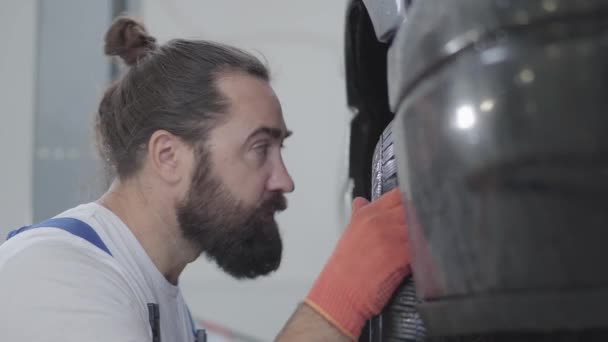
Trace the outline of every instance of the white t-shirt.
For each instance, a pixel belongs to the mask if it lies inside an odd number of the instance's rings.
[[[129,342],[152,341],[152,332],[148,309],[148,303],[159,304],[161,342],[191,342],[195,341],[193,325],[179,287],[168,282],[155,266],[135,237],[124,223],[108,209],[96,203],[88,203],[69,210],[57,216],[75,218],[85,222],[94,229],[111,252],[112,256],[86,240],[61,229],[53,228],[37,228],[23,232],[0,245],[0,341],[81,342]]]

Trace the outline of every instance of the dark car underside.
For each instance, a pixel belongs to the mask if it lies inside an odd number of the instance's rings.
[[[346,11],[345,48],[348,105],[352,111],[349,170],[354,186],[352,195],[374,199],[397,185],[407,201],[408,231],[411,243],[413,276],[405,280],[383,312],[368,323],[359,341],[608,341],[608,274],[601,265],[608,256],[608,135],[608,63],[608,0],[351,0]]]

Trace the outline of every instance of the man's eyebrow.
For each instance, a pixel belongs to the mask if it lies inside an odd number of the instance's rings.
[[[254,137],[261,134],[265,134],[268,135],[274,139],[279,140],[281,140],[285,139],[293,134],[293,132],[288,130],[279,129],[279,128],[263,126],[257,129],[252,133],[251,133],[247,139],[248,140],[252,139]]]

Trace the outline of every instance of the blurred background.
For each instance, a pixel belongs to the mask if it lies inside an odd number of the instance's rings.
[[[199,38],[219,41],[244,48],[257,54],[267,61],[273,73],[273,85],[281,100],[287,125],[296,134],[287,142],[284,157],[296,184],[296,191],[289,196],[290,208],[278,217],[284,240],[284,258],[280,270],[268,277],[252,281],[236,281],[220,272],[215,266],[202,259],[190,265],[181,278],[181,287],[194,315],[216,333],[211,341],[230,340],[218,337],[239,334],[261,341],[271,341],[304,296],[329,255],[345,223],[346,211],[348,124],[351,117],[346,105],[343,64],[343,28],[346,1],[244,0],[84,0],[0,0],[0,100],[1,106],[0,145],[3,149],[0,173],[0,235],[4,237],[9,230],[50,217],[77,204],[94,200],[105,190],[108,180],[95,149],[93,129],[93,114],[104,89],[112,79],[120,75],[122,68],[103,55],[103,36],[115,15],[125,13],[138,17],[161,43],[173,38]]]

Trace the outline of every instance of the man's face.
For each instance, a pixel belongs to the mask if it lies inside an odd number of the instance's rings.
[[[272,89],[267,82],[241,73],[232,73],[218,79],[218,86],[230,103],[226,121],[211,131],[205,149],[199,154],[189,193],[177,209],[177,216],[185,237],[194,243],[226,272],[237,278],[252,278],[270,273],[280,267],[282,244],[274,214],[286,208],[286,200],[283,194],[294,191],[294,184],[283,163],[281,153],[282,141],[290,134],[285,127],[280,105]]]

